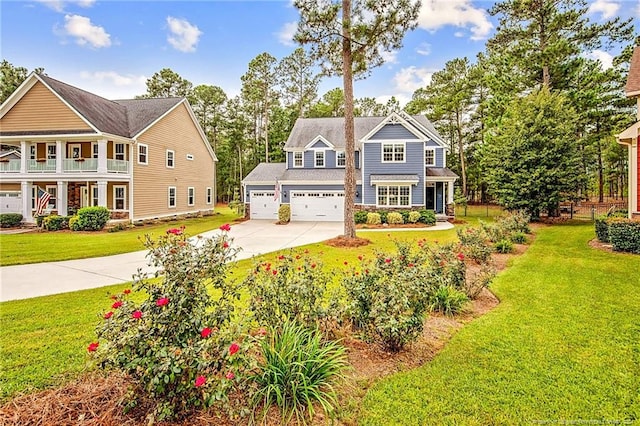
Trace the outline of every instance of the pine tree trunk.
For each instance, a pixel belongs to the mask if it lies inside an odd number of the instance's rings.
[[[356,234],[354,217],[356,181],[355,176],[355,146],[354,123],[353,96],[353,80],[351,36],[350,32],[351,22],[351,0],[342,0],[343,26],[342,30],[343,84],[345,100],[344,111],[344,115],[345,123],[344,127],[345,133],[345,181],[344,236],[347,238],[355,238]]]

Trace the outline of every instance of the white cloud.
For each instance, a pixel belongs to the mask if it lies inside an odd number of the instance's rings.
[[[87,8],[93,6],[96,0],[78,0],[74,1],[52,0],[35,0],[40,3],[41,3],[50,8],[58,12],[64,12],[65,4],[75,4],[81,7]]]
[[[593,14],[601,13],[601,19],[609,19],[615,16],[621,6],[618,2],[609,0],[596,0],[589,6],[588,13]]]
[[[423,42],[416,48],[416,53],[417,53],[424,56],[428,56],[431,52],[431,46],[429,43]]]
[[[381,51],[380,54],[384,62],[384,63],[393,64],[398,62],[397,60],[397,56],[398,52],[396,51]]]
[[[462,31],[456,31],[454,34],[455,37],[460,38],[465,37],[465,33]]]
[[[425,68],[418,68],[414,66],[411,66],[407,68],[403,68],[394,75],[393,80],[396,89],[400,92],[411,94],[420,88],[425,87],[431,82],[433,71]],[[400,95],[396,95],[397,98]]]
[[[64,34],[74,37],[77,44],[83,46],[88,44],[95,48],[109,47],[111,43],[110,35],[102,27],[92,24],[89,18],[77,15],[65,15]]]
[[[94,72],[82,71],[79,75],[84,82],[78,86],[90,92],[109,99],[128,99],[145,93],[147,89],[146,84],[147,77],[142,75],[124,74],[120,74],[114,71],[98,71]]]
[[[193,25],[186,20],[175,18],[170,16],[166,18],[170,33],[167,38],[168,42],[176,49],[183,52],[194,52],[197,44],[202,33],[197,26]]]
[[[482,40],[487,38],[493,26],[489,19],[487,11],[481,8],[477,8],[472,5],[471,0],[423,0],[421,10],[418,19],[418,26],[423,29],[434,32],[446,25],[451,25],[461,28],[469,28],[472,34],[470,38],[473,40]]]
[[[297,22],[295,21],[293,22],[289,22],[284,24],[280,31],[276,33],[277,39],[278,37],[279,42],[286,46],[295,46],[296,44],[293,39],[294,36],[297,30]]]
[[[613,59],[614,59],[613,55],[601,50],[595,50],[588,54],[587,55],[588,58],[600,61],[601,65],[603,69],[608,69],[613,67]]]

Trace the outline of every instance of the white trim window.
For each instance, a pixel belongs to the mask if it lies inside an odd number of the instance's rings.
[[[405,143],[382,143],[382,163],[398,163],[405,162]]]
[[[314,163],[316,168],[321,168],[325,167],[325,151],[323,150],[316,150],[314,156],[315,161]]]
[[[138,144],[138,164],[142,164],[147,165],[148,163],[148,145],[144,144]]]
[[[126,156],[125,152],[125,144],[123,143],[114,143],[114,148],[113,146],[114,152],[114,159],[116,160],[120,160],[124,161]]]
[[[168,208],[176,208],[177,202],[176,192],[176,188],[175,186],[172,186],[168,187]]]
[[[98,144],[97,142],[93,142],[92,145],[92,157],[93,159],[97,159],[99,156],[99,149]]]
[[[123,185],[113,185],[113,200],[114,210],[121,211],[126,210],[126,192],[127,187]]]
[[[82,148],[80,144],[70,144],[69,147],[69,158],[72,159],[78,159],[82,157]]]
[[[52,210],[56,210],[57,208],[57,185],[46,185],[45,188],[46,192],[50,193],[50,197],[47,204],[46,209]]]
[[[302,151],[297,151],[293,152],[293,167],[296,168],[300,168],[304,167],[304,152]]]
[[[166,167],[169,168],[174,168],[175,166],[175,151],[166,149]]]
[[[31,144],[29,150],[30,151],[29,155],[29,159],[34,160],[36,160],[37,156],[37,145],[35,144]]]
[[[91,202],[90,206],[99,206],[99,202],[98,187],[95,185],[91,185],[90,189],[91,193]]]
[[[207,187],[206,190],[206,204],[208,205],[212,204],[213,198],[212,199],[213,194],[212,187]]]
[[[194,206],[195,204],[195,188],[193,187],[188,187],[187,201],[187,205],[190,206]]]
[[[435,166],[436,164],[436,157],[435,148],[433,148],[429,147],[425,149],[425,165],[428,166]]]
[[[57,151],[56,144],[54,143],[47,143],[46,145],[47,153],[47,157],[45,157],[49,160],[55,160],[57,156]]]
[[[407,207],[411,205],[411,187],[408,185],[377,185],[377,206],[382,207]]]
[[[346,155],[345,151],[337,151],[336,154],[336,167],[345,167],[346,165]]]

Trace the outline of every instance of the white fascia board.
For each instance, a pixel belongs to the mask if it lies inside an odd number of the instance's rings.
[[[312,139],[313,140],[302,149],[306,150],[320,150],[335,149],[335,146],[321,135],[319,135]],[[319,140],[328,146],[325,148],[312,148],[313,145],[318,142]]]

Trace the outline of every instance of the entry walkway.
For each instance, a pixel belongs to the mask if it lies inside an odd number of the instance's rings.
[[[146,272],[154,272],[147,264],[146,251],[139,251],[131,253],[102,257],[43,263],[0,267],[0,302],[101,287],[130,281],[139,268]],[[276,225],[270,220],[251,220],[231,226],[230,237],[234,238],[233,246],[241,248],[236,259],[244,259],[278,250],[320,242],[343,234],[343,224],[339,222],[292,222],[286,225]],[[428,230],[450,229],[451,223],[439,223]],[[212,237],[222,231],[216,230],[200,234],[204,237]]]

